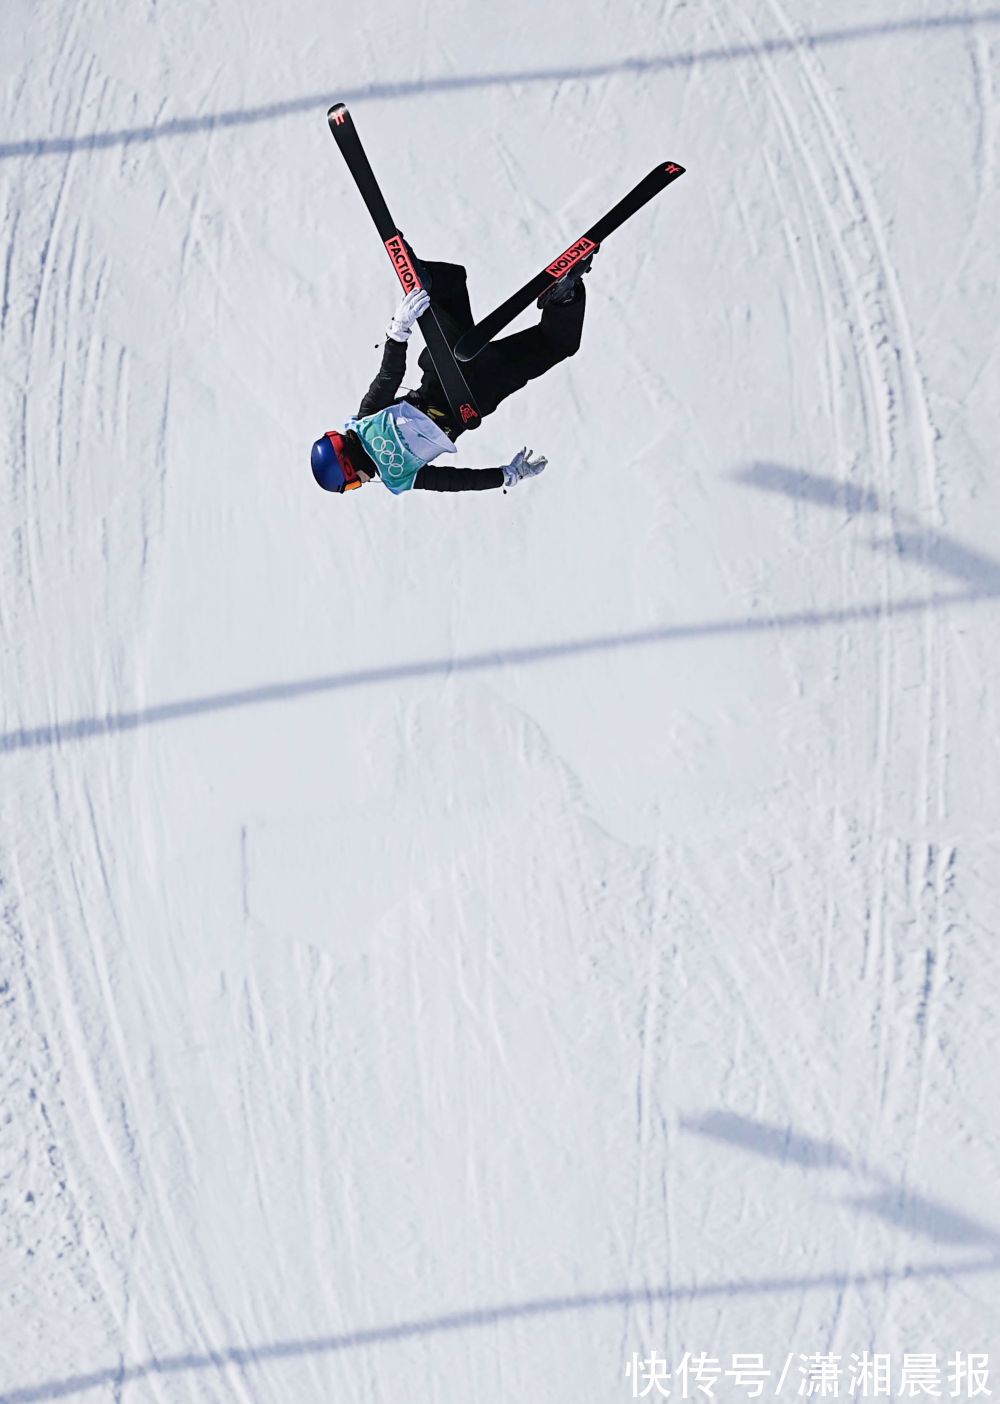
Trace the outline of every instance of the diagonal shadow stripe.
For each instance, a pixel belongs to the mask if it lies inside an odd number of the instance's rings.
[[[840,1292],[853,1287],[888,1286],[891,1282],[1000,1273],[1000,1256],[967,1262],[915,1264],[892,1270],[886,1268],[851,1274],[832,1272],[809,1277],[794,1276],[701,1284],[697,1286],[630,1291],[622,1290],[566,1297],[557,1297],[476,1309],[340,1334],[167,1357],[132,1366],[118,1366],[29,1386],[19,1387],[0,1395],[0,1404],[39,1404],[105,1385],[123,1385],[143,1378],[296,1359],[428,1336],[492,1326],[521,1319],[595,1310],[753,1295],[769,1295],[826,1288]]]
[[[531,83],[553,83],[690,69],[698,65],[727,63],[814,48],[854,43],[885,37],[953,31],[980,25],[1000,25],[1000,11],[992,10],[977,14],[941,15],[847,27],[797,38],[777,37],[754,44],[737,44],[667,55],[634,57],[582,67],[500,72],[483,75],[456,75],[394,83],[379,83],[353,89],[320,92],[299,98],[246,108],[79,136],[38,137],[0,143],[0,159],[18,157],[95,151],[133,142],[147,142],[229,127],[246,126],[328,107],[334,99],[350,103],[397,100],[453,91]]]
[[[891,525],[891,537],[872,543],[872,550],[892,549],[900,556],[908,555],[925,566],[946,573],[982,594],[1000,596],[1000,560],[967,546],[957,539],[928,527],[915,512],[895,506],[893,515],[874,490],[837,478],[759,460],[736,473],[733,478],[738,482],[788,497],[796,501],[837,510],[851,516],[861,513],[883,516]]]
[[[1000,1233],[984,1221],[957,1211],[939,1200],[915,1192],[906,1185],[852,1157],[832,1140],[822,1140],[793,1131],[790,1125],[777,1125],[721,1109],[680,1118],[680,1128],[707,1136],[765,1158],[783,1167],[790,1164],[809,1171],[838,1170],[853,1172],[855,1178],[868,1181],[869,1191],[839,1201],[862,1213],[872,1214],[906,1233],[925,1235],[939,1243],[974,1244],[1000,1254]]]
[[[504,649],[456,658],[442,658],[371,668],[228,692],[99,717],[89,717],[0,733],[0,754],[109,736],[148,726],[254,705],[290,701],[351,688],[437,675],[457,674],[564,659],[610,650],[743,634],[757,634],[784,629],[873,622],[950,606],[988,601],[997,597],[984,589],[934,595],[886,606],[874,605],[824,611],[806,611],[770,617],[669,626],[579,640]]]

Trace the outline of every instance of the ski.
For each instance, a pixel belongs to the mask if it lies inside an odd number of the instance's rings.
[[[586,257],[616,229],[667,186],[684,173],[685,168],[673,162],[666,162],[656,167],[563,253],[504,302],[464,334],[455,345],[455,355],[460,362],[469,362],[507,325],[578,262]]]
[[[401,233],[391,215],[346,105],[339,102],[330,107],[327,115],[331,132],[366,205],[404,291],[408,293],[422,285]],[[480,425],[481,417],[463,371],[456,360],[434,307],[432,294],[431,306],[417,320],[447,401],[456,426],[472,430]]]

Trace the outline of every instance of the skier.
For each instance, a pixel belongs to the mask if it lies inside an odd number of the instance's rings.
[[[416,321],[431,303],[428,288],[433,292],[435,309],[451,346],[474,324],[468,295],[466,270],[458,264],[413,261],[424,285],[406,294],[388,325],[381,366],[357,412],[340,430],[330,430],[312,445],[311,468],[317,483],[327,491],[342,493],[377,478],[395,495],[414,488],[443,492],[506,488],[543,471],[547,460],[524,447],[504,466],[479,469],[441,466],[431,461],[443,452],[455,452],[454,442],[465,427],[453,421],[426,348],[417,360],[424,374],[418,388],[396,397],[406,366],[406,345]],[[542,312],[538,325],[487,345],[466,368],[470,386],[484,417],[509,395],[579,349],[585,308],[585,289],[580,279],[590,266],[593,254],[581,261],[537,299]]]

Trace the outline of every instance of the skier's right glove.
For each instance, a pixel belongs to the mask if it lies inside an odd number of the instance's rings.
[[[509,464],[503,466],[504,482],[505,489],[511,487],[524,478],[532,477],[540,473],[546,467],[547,459],[543,456],[532,458],[532,451],[523,447],[514,457]]]
[[[427,309],[430,304],[430,294],[423,288],[416,288],[405,296],[387,326],[386,331],[387,337],[398,342],[407,342],[412,332],[413,326],[417,320]]]

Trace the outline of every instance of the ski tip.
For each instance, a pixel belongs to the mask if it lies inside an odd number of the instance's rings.
[[[349,114],[346,104],[342,103],[334,103],[328,110],[327,115],[328,121],[331,127],[342,124],[347,118]]]
[[[685,173],[685,168],[677,163],[672,161],[664,162],[663,170],[671,179],[676,178]]]

